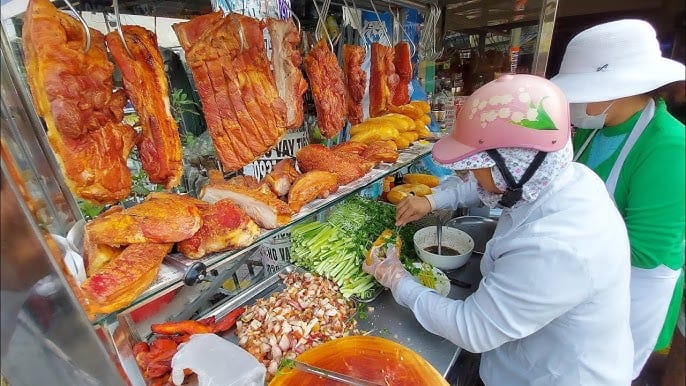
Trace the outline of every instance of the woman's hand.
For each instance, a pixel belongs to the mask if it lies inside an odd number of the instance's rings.
[[[381,254],[377,253],[371,253],[369,259],[365,259],[362,267],[364,272],[374,276],[380,284],[393,290],[398,283],[405,277],[410,275],[405,269],[399,258],[399,251],[394,244],[387,246],[382,246],[379,248],[387,248],[386,252]],[[370,262],[366,260],[372,260]]]
[[[398,203],[396,210],[396,226],[401,226],[406,224],[409,222],[417,220],[428,214],[431,210],[431,205],[428,199],[425,197],[408,196]]]

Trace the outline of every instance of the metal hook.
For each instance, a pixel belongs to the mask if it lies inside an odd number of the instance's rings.
[[[319,17],[316,29],[315,30],[315,34],[319,36],[320,27],[323,27],[328,42],[332,52],[334,52],[333,44],[330,36],[328,30],[322,21],[322,14],[317,4],[316,0],[313,0],[314,5],[316,10]],[[316,39],[319,37],[317,36],[314,38]]]
[[[414,57],[417,51],[417,48],[411,37],[404,27],[402,21],[403,20],[399,20],[399,26],[402,33],[403,34],[407,37],[407,41],[410,46],[411,50],[411,53],[410,58]],[[395,20],[395,16],[391,8],[391,4],[389,1],[389,11],[391,14],[394,20]],[[402,37],[401,35],[400,41],[403,41]],[[400,13],[399,11],[398,16]]]
[[[84,50],[84,52],[88,52],[90,48],[91,39],[90,28],[82,17],[81,15],[73,6],[68,0],[64,0],[64,1],[72,12],[73,12],[78,21],[81,23],[84,28],[86,36],[86,42]]]
[[[374,2],[373,0],[369,2],[372,6],[374,12],[379,22],[382,23],[383,27],[382,29],[384,33],[384,35],[389,43],[389,45],[392,45],[392,42],[389,37],[387,31],[387,27],[385,23],[385,22],[382,21],[378,12],[374,4]]]
[[[224,11],[224,16],[231,18],[231,21],[236,24],[238,30],[240,42],[240,52],[242,53],[244,50],[246,45],[245,41],[245,37],[242,25],[235,16],[235,13],[231,5],[230,0],[220,0],[222,4],[224,4],[228,12]]]
[[[355,21],[357,24],[357,29],[358,33],[362,34],[361,14],[356,5],[356,4],[355,0],[351,0],[353,7],[354,12],[355,10]],[[369,54],[369,47],[367,43],[367,39],[363,36],[361,36],[362,42],[363,40],[362,46],[364,49],[365,53],[365,57],[366,59],[368,52]],[[357,19],[357,18],[359,12],[360,20]],[[346,2],[346,6],[347,8],[347,4]]]
[[[296,21],[298,31],[299,35],[302,31],[301,27],[301,23],[299,19],[295,13],[293,11],[289,3],[290,2],[284,2],[284,3],[288,10],[291,17]]]
[[[128,47],[123,33],[121,24],[119,11],[118,0],[113,0],[113,4],[115,16],[116,27],[117,33],[125,49],[125,50],[131,59],[135,59],[134,56]]]

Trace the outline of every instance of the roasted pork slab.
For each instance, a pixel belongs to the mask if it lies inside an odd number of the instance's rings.
[[[394,60],[393,60],[395,71],[398,77],[398,83],[392,95],[392,104],[396,106],[400,106],[410,102],[409,87],[408,87],[412,79],[412,74],[413,72],[411,60],[411,52],[409,44],[406,42],[400,42],[394,46]]]
[[[168,82],[164,69],[164,65],[154,33],[140,26],[126,25],[121,28],[129,49],[134,57],[129,57],[116,31],[112,31],[106,36],[107,45],[123,76],[124,88],[139,117],[142,130],[137,145],[142,165],[151,182],[164,185],[167,190],[178,185],[182,174],[182,157],[181,144],[177,124],[171,113]]]
[[[219,12],[197,17],[188,22],[172,25],[185,52],[186,60],[193,74],[210,134],[225,171],[234,171],[251,162],[278,143],[286,129],[286,106],[283,100],[279,97],[275,82],[266,54],[260,22],[252,18],[232,13],[224,18]]]
[[[292,215],[292,211],[285,202],[281,201],[272,194],[266,194],[257,190],[242,187],[221,181],[211,180],[209,184],[204,187],[200,193],[199,197],[204,201],[212,203],[225,199],[230,199],[261,227],[267,229],[273,229],[286,224],[290,221]]]
[[[367,83],[366,73],[361,67],[364,61],[365,52],[363,47],[351,45],[343,45],[343,70],[345,75],[347,94],[348,119],[352,125],[361,123],[363,119],[363,107],[362,102],[366,91]]]
[[[189,258],[195,259],[200,258],[210,253],[232,249],[236,249],[248,246],[259,236],[260,230],[256,223],[251,219],[235,204],[230,200],[224,199],[201,209],[203,225],[192,237],[177,243],[178,250]]]
[[[299,51],[300,37],[298,30],[292,21],[269,18],[266,21],[266,26],[271,38],[273,71],[279,95],[288,106],[286,118],[286,128],[295,129],[302,126],[304,117],[303,110],[303,95],[308,87],[300,68],[302,64],[302,58]]]
[[[164,258],[170,250],[173,244],[169,243],[162,244],[146,243],[128,245],[118,256],[111,260],[86,280],[81,287],[88,301],[87,309],[90,314],[104,314],[113,312],[129,304],[148,288],[156,276]]]
[[[303,206],[317,198],[326,198],[338,189],[337,178],[336,174],[330,172],[315,170],[303,174],[296,180],[288,194],[288,204],[294,212],[298,212]]]
[[[348,153],[344,151],[336,152],[322,145],[316,144],[311,144],[300,149],[296,155],[298,168],[304,173],[316,170],[326,171],[336,174],[338,185],[344,185],[357,179],[365,175],[373,165],[358,155],[353,153]]]
[[[113,203],[128,196],[131,188],[131,176],[126,160],[136,137],[134,129],[122,122],[126,97],[123,91],[113,92],[112,74],[114,66],[108,61],[104,37],[98,30],[90,29],[91,42],[89,51],[84,52],[86,36],[83,27],[77,20],[65,13],[58,11],[49,0],[31,0],[24,18],[22,34],[28,82],[38,115],[44,119],[47,127],[47,137],[59,163],[68,186],[79,197],[98,204]]]
[[[317,112],[317,121],[322,135],[327,138],[332,138],[343,128],[347,114],[346,92],[342,70],[335,55],[331,51],[325,38],[321,39],[314,46],[307,55],[304,61]]]
[[[172,243],[184,240],[194,235],[203,223],[198,206],[206,205],[202,201],[185,196],[168,193],[150,193],[143,202],[130,208],[117,212],[104,214],[85,225],[85,231],[88,240],[95,244],[105,244],[115,246],[137,243]]]
[[[377,43],[372,43],[371,48],[370,82],[369,91],[369,117],[378,117],[387,111],[398,83],[398,76],[396,73],[394,63],[394,48]]]

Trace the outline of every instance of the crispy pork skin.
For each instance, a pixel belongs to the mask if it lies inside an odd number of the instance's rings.
[[[347,114],[346,91],[343,76],[343,72],[339,65],[336,56],[331,52],[326,39],[320,39],[305,57],[305,67],[311,87],[317,113],[317,121],[322,135],[327,138],[331,138],[339,133],[345,124]]]
[[[127,246],[120,254],[111,260],[86,280],[81,287],[88,301],[88,313],[93,314],[104,314],[113,312],[129,304],[148,288],[156,276],[164,258],[172,247],[172,243],[159,244],[149,243],[141,243]]]
[[[196,233],[202,224],[202,219],[198,207],[206,204],[201,201],[190,197],[175,194],[154,192],[149,194],[143,202],[130,208],[114,213],[99,217],[86,224],[85,231],[89,241],[95,244],[105,244],[115,246],[137,243],[172,243],[187,239]]]
[[[364,60],[365,54],[363,47],[352,45],[343,45],[343,69],[345,77],[347,92],[347,109],[349,122],[353,125],[361,123],[363,119],[363,107],[362,102],[366,91],[367,83],[366,72],[361,68]]]
[[[377,43],[371,43],[371,50],[370,80],[369,93],[369,117],[375,117],[380,116],[388,110],[388,106],[391,104],[391,99],[398,82],[398,76],[396,73],[394,63],[394,48]]]
[[[288,204],[294,212],[298,212],[303,206],[317,198],[326,198],[338,189],[337,178],[336,174],[329,172],[316,170],[302,174],[294,183],[288,195]]]
[[[185,52],[188,65],[191,69],[201,101],[209,132],[225,171],[235,171],[254,160],[276,145],[286,131],[286,105],[279,95],[266,53],[261,26],[258,20],[238,14],[231,14],[224,17],[219,12],[196,17],[189,21],[172,25]]]
[[[164,69],[164,64],[158,48],[156,34],[142,27],[133,25],[122,26],[122,31],[129,49],[134,57],[129,57],[116,31],[110,32],[106,38],[108,47],[123,76],[124,88],[135,109],[139,116],[142,132],[138,139],[137,145],[142,165],[151,182],[164,185],[167,190],[178,185],[182,174],[182,158],[181,143],[176,122],[172,115],[169,97],[168,81]]]
[[[123,113],[126,97],[123,91],[113,92],[112,76],[114,67],[108,60],[103,35],[95,29],[90,29],[91,39],[90,49],[84,53],[86,36],[82,25],[70,15],[59,11],[47,0],[31,0],[24,18],[22,34],[28,82],[38,115],[44,119],[47,127],[47,137],[59,163],[68,186],[79,197],[98,204],[114,203],[128,196],[131,188],[132,180],[126,160],[135,140],[136,133],[132,127],[122,123]]]
[[[311,144],[300,149],[296,155],[298,168],[304,173],[316,170],[326,171],[336,174],[338,185],[344,185],[353,181],[365,175],[373,165],[368,163],[361,157],[353,153],[339,152],[335,152],[325,146],[317,144]]]
[[[269,18],[265,22],[271,38],[272,50],[272,61],[274,77],[279,95],[288,107],[286,114],[286,128],[295,129],[301,127],[304,119],[303,106],[303,95],[308,87],[300,68],[302,64],[302,58],[299,51],[300,37],[298,30],[292,21]]]
[[[409,87],[408,87],[412,79],[412,73],[411,52],[409,44],[406,42],[400,42],[394,46],[394,65],[395,71],[398,77],[398,83],[394,90],[391,101],[393,105],[398,106],[404,105],[410,102]]]
[[[237,206],[231,200],[223,199],[201,209],[203,223],[200,229],[191,237],[177,243],[177,247],[180,252],[192,259],[201,258],[209,253],[245,247],[249,245],[259,236],[260,230],[256,223],[251,219]]]
[[[267,229],[273,229],[286,224],[290,221],[292,212],[288,205],[271,194],[266,194],[254,189],[249,189],[224,182],[216,181],[211,181],[201,191],[199,197],[204,201],[212,203],[225,199],[230,199],[261,227]]]

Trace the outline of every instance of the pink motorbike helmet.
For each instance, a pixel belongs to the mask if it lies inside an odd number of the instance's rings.
[[[559,150],[565,146],[571,135],[568,103],[562,91],[552,82],[544,78],[532,75],[518,74],[514,75],[504,75],[482,86],[467,98],[455,121],[455,126],[451,133],[437,142],[432,149],[432,156],[440,164],[452,164],[476,153],[493,149],[518,147],[538,150],[544,152],[551,152]]]

